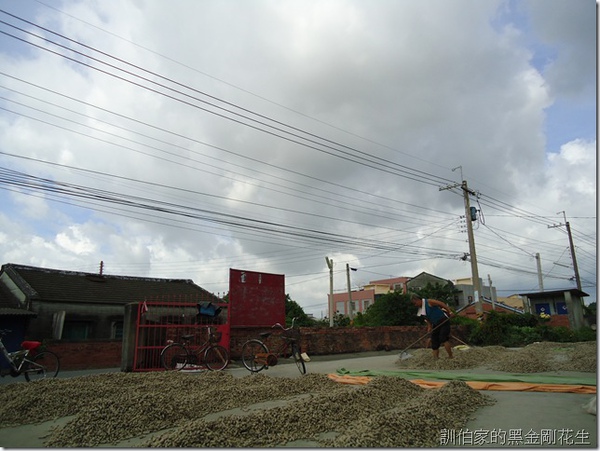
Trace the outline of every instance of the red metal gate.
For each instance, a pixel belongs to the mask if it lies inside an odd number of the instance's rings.
[[[181,342],[181,335],[195,335],[189,348],[195,349],[206,341],[208,327],[215,329],[222,335],[219,344],[230,350],[230,337],[229,304],[222,302],[214,302],[215,298],[208,299],[194,295],[155,298],[149,298],[138,304],[137,315],[133,364],[133,371],[155,371],[164,370],[160,363],[160,352],[167,345],[168,341]],[[218,313],[211,317],[210,312]]]

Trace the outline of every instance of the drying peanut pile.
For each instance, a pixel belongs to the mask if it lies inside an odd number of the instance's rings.
[[[237,378],[226,372],[208,372],[195,375],[159,372],[155,373],[113,373],[67,379],[57,379],[0,386],[0,427],[46,421],[60,417],[69,417],[69,421],[51,432],[43,444],[49,447],[96,447],[123,444],[125,439],[136,438],[135,446],[180,448],[201,447],[266,447],[302,445],[316,447],[432,447],[439,445],[441,429],[458,429],[464,425],[473,411],[492,402],[489,397],[468,387],[464,382],[451,382],[438,390],[427,390],[398,377],[378,377],[366,386],[350,386],[334,382],[322,374],[311,374],[298,378],[278,378],[258,374]]]
[[[425,349],[410,350],[405,353],[411,357],[399,359],[397,363],[399,368],[412,369],[442,370],[454,370],[478,368],[514,373],[538,373],[552,371],[563,371],[596,372],[597,366],[597,347],[596,342],[564,343],[545,342],[530,344],[523,348],[506,348],[499,346],[456,348],[453,353],[455,358],[449,360],[445,351],[442,347],[439,352],[440,357],[437,361],[433,359],[431,350]]]
[[[378,376],[367,385],[355,386],[336,383],[323,374],[310,373],[298,378],[271,377],[261,373],[238,378],[226,371],[189,374],[174,372],[132,373],[108,373],[65,379],[56,379],[0,385],[0,428],[39,423],[61,419],[44,439],[44,447],[157,447],[180,448],[202,447],[237,448],[290,446],[299,447],[438,447],[442,430],[460,430],[476,410],[493,402],[489,396],[470,388],[465,382],[451,381],[439,389],[424,389],[401,378]],[[455,359],[449,360],[442,349],[438,362],[433,360],[430,349],[410,350],[411,357],[397,362],[399,369],[430,369],[439,370],[481,368],[514,373],[522,372],[569,371],[596,372],[596,343],[537,343],[518,350],[499,347],[472,347],[465,350],[455,349]]]

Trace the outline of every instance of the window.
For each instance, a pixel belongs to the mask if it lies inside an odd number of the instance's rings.
[[[111,328],[111,339],[122,339],[123,337],[123,321],[116,321],[112,323]]]
[[[371,304],[371,300],[363,300],[363,311],[366,311],[367,309]]]
[[[63,330],[62,338],[66,340],[85,340],[89,338],[91,330],[91,323],[84,321],[65,321],[64,325]]]

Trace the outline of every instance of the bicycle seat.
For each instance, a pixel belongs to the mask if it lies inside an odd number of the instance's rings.
[[[193,338],[195,336],[192,334],[188,334],[190,335],[182,335],[181,338],[183,340],[189,340]]]
[[[259,334],[261,338],[268,338],[271,334],[271,332],[264,332]]]
[[[42,343],[39,341],[23,341],[21,344],[21,348],[25,350],[34,350],[41,346]]]

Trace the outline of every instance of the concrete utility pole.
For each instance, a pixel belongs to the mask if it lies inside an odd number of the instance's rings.
[[[496,300],[493,291],[492,284],[492,280],[490,274],[488,274],[488,280],[489,284],[490,296],[492,303],[492,309],[495,310],[495,306]]]
[[[330,327],[333,327],[334,323],[333,319],[335,310],[334,306],[333,291],[333,261],[327,257],[325,257],[327,265],[329,269],[330,273],[330,286],[329,309],[329,317]]]
[[[544,290],[543,284],[543,280],[541,264],[540,254],[536,252],[535,256],[537,263],[538,283],[540,292],[543,292]]]
[[[468,188],[467,180],[463,180],[461,184],[455,184],[440,188],[439,191],[443,190],[452,189],[460,186],[463,191],[468,237],[473,286],[474,288],[474,296],[476,313],[481,314],[483,313],[483,304],[481,300],[481,284],[478,271],[477,260],[471,215],[469,195],[476,195],[476,193]],[[459,166],[460,170],[462,175],[462,168]]]
[[[348,300],[348,315],[350,320],[352,320],[353,316],[352,301],[352,295],[350,277],[350,268],[348,263],[346,264],[347,280]]]
[[[552,228],[560,227],[566,224],[566,229],[568,234],[570,248],[572,261],[575,274],[576,285],[578,290],[582,290],[577,261],[575,253],[575,248],[573,243],[572,232],[571,234],[570,223],[566,219],[566,215],[565,211],[561,211],[556,214],[563,213],[565,224],[557,224],[547,227]]]

